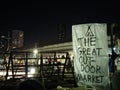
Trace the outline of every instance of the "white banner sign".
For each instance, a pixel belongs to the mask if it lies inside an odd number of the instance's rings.
[[[74,66],[75,74],[78,86],[82,83],[89,85],[98,85],[103,86],[107,84],[109,80],[108,73],[108,50],[107,29],[107,25],[105,24],[93,23],[89,23],[91,24],[87,24],[73,25],[72,28],[72,35],[73,43],[74,61]]]

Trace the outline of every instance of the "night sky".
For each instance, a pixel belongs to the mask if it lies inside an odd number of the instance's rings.
[[[119,23],[120,21],[120,17],[119,12],[120,14],[119,5],[114,0],[109,2],[101,1],[102,2],[96,1],[98,0],[92,2],[91,0],[79,2],[68,2],[64,0],[63,2],[58,1],[48,2],[49,1],[43,2],[35,2],[31,1],[27,2],[20,2],[22,1],[12,2],[8,1],[0,3],[0,34],[6,33],[7,31],[12,30],[23,30],[24,32],[25,43],[28,44],[38,42],[47,42],[57,40],[58,25],[63,24],[67,25],[66,26],[66,38],[70,38],[71,31],[72,25],[77,24],[86,23],[90,23],[94,22],[99,23],[103,22],[112,23],[116,22]]]

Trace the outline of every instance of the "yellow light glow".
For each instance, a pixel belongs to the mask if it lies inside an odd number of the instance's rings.
[[[37,54],[38,52],[38,50],[36,48],[33,52],[35,53],[33,54]]]

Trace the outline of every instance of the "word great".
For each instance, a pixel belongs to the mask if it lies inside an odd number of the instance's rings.
[[[78,47],[78,54],[81,55],[98,55],[99,56],[101,54],[102,48],[86,48]]]

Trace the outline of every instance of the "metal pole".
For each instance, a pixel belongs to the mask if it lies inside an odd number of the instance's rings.
[[[113,39],[113,32],[115,25],[116,24],[112,24],[111,27],[111,49],[113,49],[113,44],[114,46]]]
[[[111,41],[111,49],[112,57],[111,55],[112,60],[113,68],[112,66],[113,70],[113,74],[115,70],[114,66],[115,67],[114,61],[113,58],[114,53],[113,46],[114,48],[113,37],[113,32],[115,25],[116,24],[111,24],[111,29],[110,27],[111,31],[111,35],[110,33]],[[112,84],[111,80],[112,76],[110,76],[110,90],[112,90]]]
[[[28,55],[26,51],[25,55],[26,54],[25,67],[25,76],[27,79],[28,73]]]

